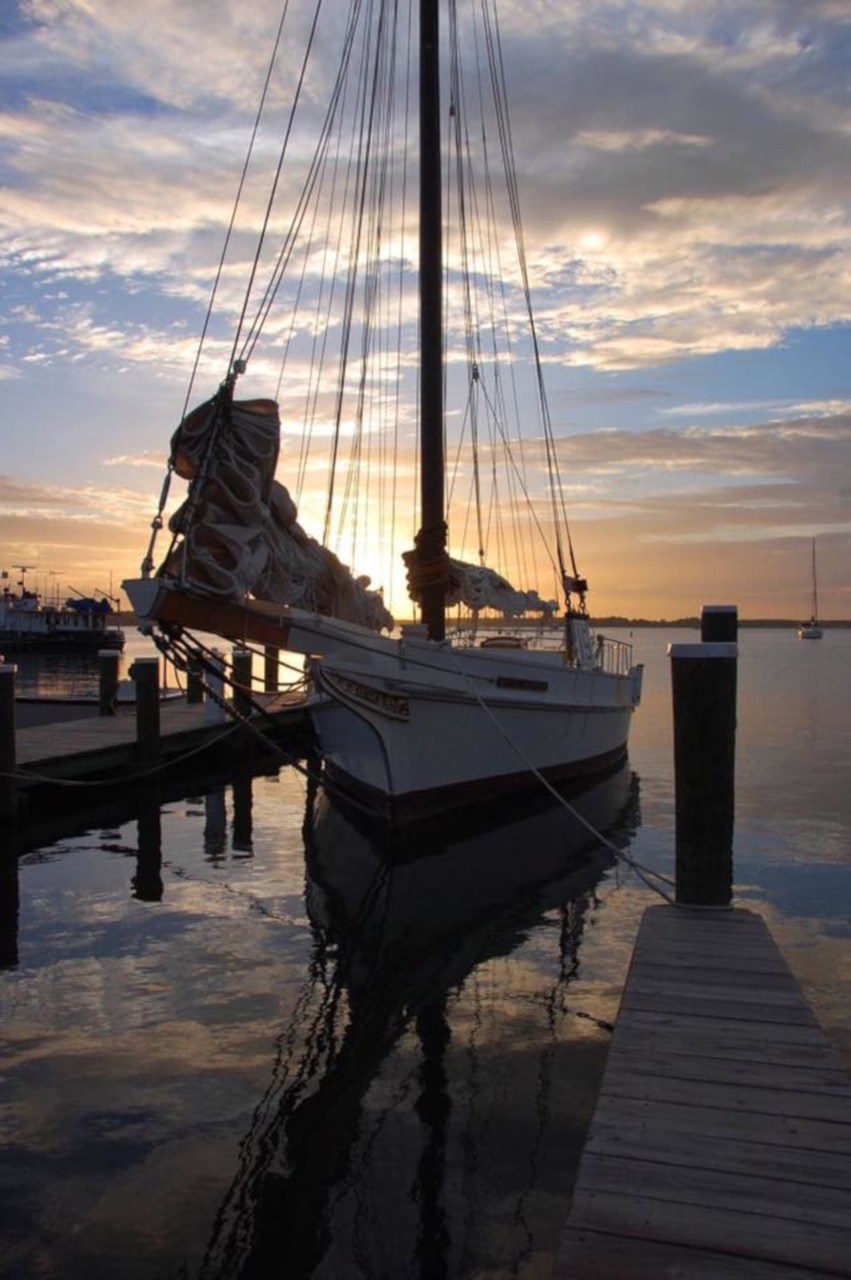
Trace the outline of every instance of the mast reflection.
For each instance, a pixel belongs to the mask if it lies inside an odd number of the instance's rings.
[[[314,937],[309,975],[289,1025],[279,1038],[272,1078],[242,1143],[236,1176],[220,1208],[201,1273],[203,1277],[259,1277],[284,1268],[289,1276],[334,1275],[334,1212],[348,1189],[363,1199],[369,1180],[385,1176],[372,1162],[372,1146],[383,1122],[374,1091],[389,1088],[382,1074],[392,1050],[407,1036],[420,1062],[406,1088],[406,1103],[417,1117],[420,1145],[408,1198],[419,1220],[407,1251],[406,1274],[437,1280],[453,1273],[453,1243],[447,1212],[447,1132],[464,1117],[454,1116],[448,1062],[453,1049],[448,1002],[478,965],[514,951],[549,913],[558,912],[559,954],[550,999],[564,1006],[594,890],[614,861],[614,854],[551,799],[514,803],[446,827],[422,825],[404,836],[377,833],[322,789],[308,794],[305,828],[307,907]],[[569,798],[586,820],[616,844],[627,843],[637,815],[637,784],[627,768]],[[375,1249],[369,1228],[345,1236],[351,1254]],[[361,1258],[363,1274],[379,1274],[383,1264],[379,1255]],[[362,1206],[367,1222],[374,1222],[381,1206]]]

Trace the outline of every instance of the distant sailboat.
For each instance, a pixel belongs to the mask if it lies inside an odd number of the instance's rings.
[[[817,577],[816,568],[816,562],[815,539],[812,539],[812,611],[810,619],[800,624],[798,630],[798,636],[802,639],[820,639],[823,635],[823,630],[818,621]]]

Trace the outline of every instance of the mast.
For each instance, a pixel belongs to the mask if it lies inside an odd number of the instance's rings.
[[[818,615],[817,585],[816,568],[816,558],[815,537],[812,540],[812,616],[813,620],[818,620]]]
[[[425,561],[440,560],[445,556],[446,540],[444,501],[442,275],[442,217],[440,135],[439,28],[438,0],[420,0],[420,81],[419,104],[420,126],[420,217],[419,240],[420,280],[419,288],[421,343],[420,434],[421,508],[423,552]],[[432,641],[445,638],[445,601],[442,581],[423,586],[421,598],[422,616]]]

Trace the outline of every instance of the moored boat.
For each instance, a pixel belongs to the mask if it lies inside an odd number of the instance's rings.
[[[490,123],[505,127],[506,93],[498,57],[476,90],[465,97],[460,84],[477,67],[474,55],[463,65],[457,7],[449,5],[450,94],[441,100],[438,1],[420,0],[417,25],[403,34],[395,6],[354,7],[342,46],[329,113],[293,219],[252,323],[247,320],[261,254],[258,246],[226,376],[217,394],[184,417],[173,437],[169,468],[141,577],[123,584],[144,627],[157,631],[164,647],[177,630],[193,629],[304,654],[313,685],[309,706],[328,780],[396,822],[517,787],[604,772],[623,759],[643,676],[627,645],[594,635],[586,602],[588,583],[576,565],[552,421],[546,399],[510,150],[502,150],[509,214],[489,233],[471,215],[461,219],[456,259],[450,263],[442,199],[442,174],[450,168],[458,185],[452,213],[474,208],[496,221],[491,171],[471,176],[482,156],[462,154],[483,123],[460,118],[491,93]],[[286,461],[304,479],[315,435],[332,440],[323,536],[315,540],[298,521],[295,499],[276,478],[280,441],[280,409],[274,399],[235,399],[236,383],[246,375],[299,239],[305,239],[300,272],[321,261],[333,269],[319,300],[345,295],[344,344],[333,369],[323,364],[310,374],[309,411],[323,405],[329,420],[307,421],[303,453]],[[373,545],[381,541],[403,501],[396,490],[378,500],[370,487],[377,476],[418,477],[414,547],[403,555],[410,593],[422,622],[398,633],[380,590],[349,571],[329,545],[337,502],[353,521],[352,545],[370,529]],[[556,652],[513,643],[457,644],[446,638],[446,610],[455,603],[510,619],[532,614],[551,620],[563,608],[561,644]],[[412,254],[404,237],[414,215],[402,204],[409,131],[395,123],[403,60],[419,25],[419,250]],[[510,399],[502,385],[519,363],[518,330],[526,324],[530,398],[509,431]],[[189,483],[187,499],[170,518],[171,546],[156,573],[152,554],[173,473]],[[341,328],[338,309],[297,317],[298,288],[286,324],[291,334],[323,334],[322,351]],[[450,444],[444,391],[456,365],[466,368],[457,420],[471,423]],[[416,463],[391,452],[402,420],[419,425]],[[450,352],[443,314],[451,295],[462,300],[461,342]],[[416,323],[401,304],[392,316],[386,299],[403,293],[414,270],[419,281]],[[515,282],[514,315],[505,315],[505,338],[479,308],[507,310],[506,281]],[[447,454],[458,454],[471,444],[470,471],[448,474]],[[456,514],[449,493],[468,492],[476,514]],[[440,153],[443,128],[460,152],[446,169]],[[376,93],[370,114],[345,118],[346,107],[363,100]],[[493,246],[510,236],[516,261],[509,269]],[[539,596],[538,583],[550,576],[562,605]],[[355,438],[346,475],[339,474],[346,436]],[[535,587],[515,589],[503,571],[533,579]],[[489,529],[501,571],[486,563]],[[346,167],[348,205],[334,177]],[[326,216],[324,252],[312,237]],[[495,39],[490,2],[480,19]],[[355,323],[362,335],[360,351],[349,350]],[[510,525],[511,509],[521,507],[525,524]],[[390,213],[401,215],[396,240],[390,232]],[[537,569],[532,542],[546,543]],[[280,184],[275,176],[266,219]],[[340,149],[330,163],[331,135]],[[532,457],[523,459],[523,430]],[[466,529],[477,529],[471,552]],[[503,565],[511,545],[514,568]]]
[[[818,615],[818,604],[816,558],[815,540],[813,537],[811,552],[812,607],[811,615],[809,620],[801,622],[798,629],[798,636],[802,639],[821,639],[823,635],[823,629],[819,622]]]
[[[0,652],[7,654],[26,652],[92,652],[102,649],[123,649],[125,641],[124,631],[113,623],[114,611],[109,601],[91,598],[69,599],[62,605],[45,605],[39,594],[22,587],[17,593],[6,587],[0,596]]]

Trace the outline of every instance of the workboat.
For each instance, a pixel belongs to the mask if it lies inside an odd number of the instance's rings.
[[[114,622],[114,611],[109,600],[90,597],[68,598],[64,604],[46,605],[39,593],[27,589],[22,583],[17,591],[5,586],[0,597],[0,650],[5,656],[25,652],[95,652],[102,649],[121,650],[125,642],[124,632]]]
[[[141,577],[123,583],[142,625],[166,649],[193,631],[304,655],[310,681],[309,710],[326,779],[393,823],[551,781],[605,773],[623,759],[643,676],[628,644],[594,633],[567,516],[561,445],[548,406],[517,187],[494,0],[448,4],[444,52],[439,0],[407,6],[382,2],[304,21],[299,4],[285,6],[231,225],[238,228],[250,178],[269,146],[259,141],[271,101],[289,103],[244,298],[234,310],[230,357],[215,393],[189,412],[196,375],[209,367],[210,334],[236,268],[220,266],[188,395],[176,430]],[[383,551],[395,554],[403,533],[414,545],[400,557],[417,617],[397,627],[385,591],[370,582]],[[529,617],[558,627],[556,644],[480,642],[476,619],[516,622]],[[157,568],[154,552],[157,534],[167,522],[172,541]],[[166,510],[174,476],[189,486],[179,508]],[[447,639],[447,612],[457,608],[466,625]],[[419,102],[418,135],[405,112],[411,100]],[[299,71],[287,89],[276,77],[296,65]],[[303,58],[295,50],[301,28],[309,31]],[[320,85],[329,93],[323,113],[315,114]],[[272,250],[271,227],[286,228]]]

